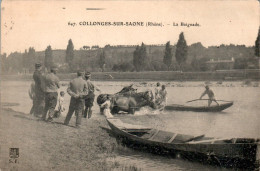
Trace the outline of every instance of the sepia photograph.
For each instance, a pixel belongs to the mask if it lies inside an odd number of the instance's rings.
[[[243,0],[173,0],[150,0],[146,1],[118,0],[101,1],[91,0],[75,1],[69,0],[1,0],[1,11],[0,110],[0,171],[65,171],[78,170],[101,171],[199,171],[260,170],[260,0]]]

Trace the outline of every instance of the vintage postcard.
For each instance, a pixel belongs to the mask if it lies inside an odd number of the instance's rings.
[[[180,170],[259,170],[260,156],[260,41],[260,20],[259,1],[255,0],[244,1],[238,0],[220,1],[216,0],[136,1],[56,1],[2,0],[1,5],[1,68],[0,139],[0,171],[11,170],[116,170],[124,171],[157,170],[169,171]]]

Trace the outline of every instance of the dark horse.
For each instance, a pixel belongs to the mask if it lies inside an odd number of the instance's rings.
[[[111,100],[111,106],[110,106],[112,115],[113,114],[115,114],[121,111],[127,112],[130,114],[134,114],[136,110],[138,110],[142,107],[147,106],[151,106],[149,107],[155,108],[155,106],[153,102],[153,95],[151,91],[139,92],[130,85],[131,86],[124,87],[122,90],[115,94],[102,94],[97,97],[97,103],[100,105],[106,101],[106,100],[108,96]]]

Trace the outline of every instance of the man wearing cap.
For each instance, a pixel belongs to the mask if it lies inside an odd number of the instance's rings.
[[[76,127],[79,128],[81,124],[81,121],[82,113],[84,109],[84,100],[88,93],[88,87],[87,82],[83,79],[84,73],[83,71],[78,71],[77,74],[77,78],[71,80],[67,89],[68,94],[71,96],[69,108],[69,110],[65,119],[64,124],[64,125],[68,125],[71,118],[74,112],[75,112],[76,118]]]
[[[47,121],[52,121],[55,112],[55,108],[57,104],[58,93],[58,89],[60,88],[59,82],[59,78],[56,75],[58,69],[57,66],[52,66],[51,69],[50,73],[46,74],[45,79],[44,77],[45,91],[45,104],[44,113],[42,117],[43,120],[45,120],[48,112],[49,115]]]
[[[33,76],[33,77],[35,84],[34,91],[35,89],[35,98],[33,100],[34,105],[33,112],[35,116],[38,116],[43,114],[44,106],[44,95],[43,80],[42,67],[41,63],[36,63],[35,66],[35,70]]]
[[[214,94],[212,90],[210,89],[208,85],[206,85],[205,88],[206,89],[202,94],[200,98],[201,100],[203,96],[207,94],[209,99],[208,102],[208,106],[210,106],[212,102],[213,101],[217,103],[218,106],[219,104],[216,100],[214,96]]]
[[[85,119],[88,115],[88,119],[91,118],[92,113],[92,109],[90,108],[92,108],[95,96],[94,92],[95,90],[100,91],[100,89],[93,84],[90,80],[91,76],[91,73],[90,72],[86,72],[85,75],[85,79],[87,83],[88,87],[88,94],[85,99],[85,109],[83,114]]]

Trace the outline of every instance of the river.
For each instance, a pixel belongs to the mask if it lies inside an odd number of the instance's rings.
[[[251,84],[245,84],[242,82],[211,82],[211,89],[214,91],[216,99],[218,99],[234,101],[234,105],[222,112],[215,113],[183,112],[172,111],[154,112],[147,108],[143,108],[134,115],[119,115],[118,117],[127,122],[149,126],[164,130],[186,134],[196,135],[203,134],[206,136],[224,138],[239,137],[256,138],[260,138],[260,105],[259,101],[260,97],[260,92],[259,83],[255,82]],[[220,168],[182,160],[164,157],[136,151],[128,148],[117,150],[117,157],[109,159],[110,160],[125,162],[126,165],[134,165],[143,170],[221,170]],[[20,103],[12,109],[28,114],[33,102],[29,99],[28,92],[31,82],[29,81],[1,81],[1,103]],[[168,104],[186,104],[186,101],[199,98],[204,89],[204,82],[163,82],[166,86],[168,94]],[[94,82],[102,91],[102,93],[114,93],[119,91],[124,86],[131,84],[130,82],[106,82],[96,81]],[[134,82],[134,86],[140,91],[149,89],[153,90],[156,82]],[[94,111],[94,117],[99,117],[99,109],[95,102]],[[66,93],[65,98],[65,107],[68,108],[70,96]],[[199,102],[192,102],[192,105],[206,105],[208,101],[201,101]],[[61,90],[66,91],[68,82],[62,82]],[[229,170],[223,168],[222,170]]]

